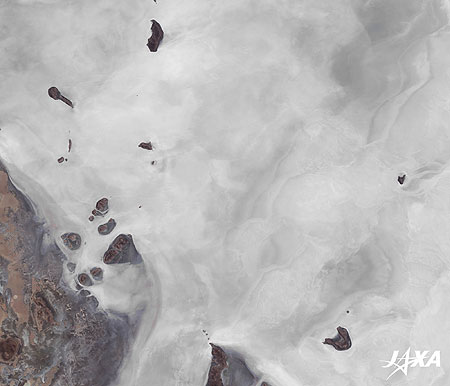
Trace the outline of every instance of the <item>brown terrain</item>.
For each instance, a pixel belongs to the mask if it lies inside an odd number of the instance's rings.
[[[211,362],[207,380],[206,386],[231,386],[235,385],[244,386],[254,386],[258,380],[258,376],[252,373],[252,371],[248,368],[244,357],[239,353],[230,349],[224,349],[214,344],[210,343],[211,349]],[[264,381],[261,386],[265,385],[270,386]]]
[[[160,44],[164,37],[164,33],[162,28],[160,24],[155,20],[151,20],[152,24],[151,28],[152,34],[150,38],[148,40],[147,46],[151,52],[157,52],[158,49]]]
[[[114,229],[116,226],[116,222],[114,219],[110,218],[107,223],[102,224],[98,226],[98,233],[102,235],[107,235],[111,233]]]
[[[222,374],[224,370],[228,367],[227,360],[227,355],[220,347],[213,344],[210,344],[212,348],[212,356],[211,363],[206,386],[223,386]]]
[[[63,266],[68,260],[55,244],[49,247],[43,247],[42,240],[45,229],[42,223],[37,222],[32,206],[25,196],[14,187],[4,167],[0,163],[0,384],[7,386],[101,386],[110,384],[116,376],[129,342],[130,334],[129,326],[125,317],[119,315],[109,316],[97,307],[98,301],[92,296],[79,294],[67,286],[62,279]],[[68,234],[67,244],[77,246],[77,237]],[[91,285],[90,277],[80,275],[77,280]],[[97,275],[101,275],[101,269],[97,268]]]
[[[103,262],[106,264],[122,264],[126,263],[137,264],[142,262],[142,258],[137,251],[131,234],[126,235],[124,234],[119,234],[113,241],[109,246],[103,257]]]

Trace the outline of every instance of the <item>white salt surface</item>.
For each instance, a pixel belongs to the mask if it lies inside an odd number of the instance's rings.
[[[56,241],[63,232],[78,231],[85,242],[77,253],[67,255],[78,263],[75,274],[100,264],[105,270],[104,283],[92,289],[104,309],[138,315],[144,309],[137,340],[122,369],[117,385],[126,386],[205,385],[211,352],[202,329],[207,330],[212,342],[241,352],[253,372],[274,386],[449,385],[450,329],[450,38],[448,1],[391,0],[257,0],[169,0],[71,1],[5,0],[0,5],[0,154],[16,184],[32,199]],[[416,350],[441,350],[442,367],[410,368],[407,377],[400,372],[385,382],[391,370],[382,368],[380,360],[390,360],[393,350],[405,351],[409,346]],[[131,233],[145,264],[138,266],[103,266],[100,257],[118,233]],[[97,199],[110,198],[110,214],[119,224],[110,236],[97,235],[98,222],[86,221]],[[348,328],[354,346],[341,353],[321,343],[324,337],[333,337],[338,325]],[[146,48],[152,18],[161,23],[166,36],[156,54]],[[54,85],[75,104],[74,110],[47,96],[47,88]],[[151,140],[155,150],[138,149],[139,142]],[[397,184],[397,176],[404,171],[407,175],[404,186]],[[68,138],[73,140],[72,152],[67,153]],[[69,159],[58,165],[60,155]]]

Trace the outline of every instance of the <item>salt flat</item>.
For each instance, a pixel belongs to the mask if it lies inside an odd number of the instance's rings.
[[[205,385],[212,352],[203,329],[213,343],[238,351],[254,374],[274,386],[321,385],[448,385],[449,330],[450,176],[450,70],[449,2],[432,0],[363,1],[355,0],[208,1],[204,0],[112,1],[16,0],[0,4],[1,32],[0,83],[0,156],[16,185],[31,199],[53,238],[62,246],[60,235],[69,231],[79,232],[85,244],[70,257],[77,261],[77,273],[65,272],[68,281],[81,270],[101,262],[102,255],[117,233],[131,234],[145,263],[141,265],[105,266],[104,282],[91,290],[106,311],[127,313],[141,324],[116,385]],[[390,360],[393,351],[408,349],[441,351],[442,367],[410,368],[407,376],[399,372],[386,382],[391,369],[382,368],[380,360]],[[108,237],[97,234],[99,220],[87,221],[94,202],[107,196],[117,227]],[[334,335],[337,325],[349,329],[353,344],[350,350],[339,352],[321,342]],[[146,47],[153,18],[164,28],[164,39],[156,53]],[[47,89],[54,85],[75,104],[73,109],[48,97]],[[137,147],[142,142],[152,141],[153,151]],[[396,179],[406,173],[403,186]],[[74,144],[68,154],[68,139]],[[63,155],[68,162],[56,162]]]

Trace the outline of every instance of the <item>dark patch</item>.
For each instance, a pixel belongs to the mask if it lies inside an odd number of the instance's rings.
[[[68,146],[68,152],[70,153],[72,146],[72,141],[73,140],[69,139]]]
[[[93,284],[93,282],[91,278],[85,273],[82,273],[78,275],[78,282],[83,286],[92,286]]]
[[[91,212],[93,216],[102,216],[103,218],[104,214],[99,211],[95,209],[93,210],[91,211],[93,212]]]
[[[60,163],[64,162],[64,157],[59,157],[61,158],[58,158],[57,162]]]
[[[120,252],[114,249],[108,249],[104,254],[103,258],[103,262],[106,264],[116,264],[120,263]]]
[[[146,150],[153,150],[152,144],[149,140],[149,142],[142,142],[137,146]]]
[[[119,234],[109,246],[107,251],[104,253],[103,260],[104,264],[118,264],[129,263],[136,264],[142,262],[142,259],[136,249],[131,235]]]
[[[73,273],[75,271],[76,265],[76,264],[72,262],[68,262],[70,263],[67,263],[67,267],[69,271],[69,272]]]
[[[8,337],[4,336],[0,341],[0,357],[2,362],[6,363],[13,362],[19,354],[21,349],[22,344],[20,340],[16,337]]]
[[[6,284],[8,281],[8,269],[9,261],[4,258],[1,255],[0,258],[0,288],[5,288]],[[2,292],[0,289],[0,296]]]
[[[399,184],[402,185],[403,185],[404,182],[406,178],[406,175],[401,175],[403,176],[398,176],[398,180],[397,178]]]
[[[151,28],[152,34],[148,41],[147,45],[150,51],[152,52],[156,52],[164,36],[164,33],[161,26],[156,20],[152,19],[152,24]]]
[[[257,380],[256,378],[247,366],[244,358],[238,353],[232,350],[226,350],[228,368],[224,369],[222,373],[222,379],[225,386],[237,385],[242,386],[253,386]]]
[[[80,296],[86,297],[90,295],[90,291],[86,290],[82,289],[84,290],[82,290],[79,292]]]
[[[99,225],[98,228],[98,233],[101,235],[107,235],[111,233],[114,229],[116,227],[116,223],[114,219],[110,218],[107,223]]]
[[[60,100],[72,108],[73,108],[73,105],[71,101],[67,98],[63,96],[57,88],[53,86],[48,89],[48,94],[52,99],[56,100]]]
[[[71,232],[72,233],[66,233],[61,236],[62,241],[63,239],[64,244],[68,249],[72,250],[76,250],[80,248],[81,244],[81,237],[79,234]]]
[[[350,337],[348,331],[344,328],[339,326],[338,328],[337,326],[338,335],[337,335],[333,338],[326,338],[323,343],[323,344],[332,345],[336,350],[341,351],[349,350],[352,345]]]
[[[96,210],[102,213],[103,214],[108,211],[109,207],[109,202],[107,198],[101,198],[101,199],[97,201],[96,206]]]
[[[222,379],[222,372],[228,367],[227,360],[227,355],[220,347],[210,343],[212,350],[212,356],[211,363],[208,375],[208,378],[206,386],[224,386]]]
[[[61,94],[59,90],[55,87],[53,86],[48,89],[48,94],[51,98],[55,100],[59,100],[61,96]]]
[[[88,220],[92,222],[94,220],[94,216],[92,215],[90,216],[89,216]]]
[[[98,308],[99,304],[98,300],[93,296],[89,296],[86,300],[91,308],[94,309]]]
[[[103,270],[99,267],[95,267],[90,270],[90,273],[95,280],[102,280],[103,278]]]
[[[157,161],[153,160],[155,161],[151,161],[151,165],[156,165],[157,163]]]

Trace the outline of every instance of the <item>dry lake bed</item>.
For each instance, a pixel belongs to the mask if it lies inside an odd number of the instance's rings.
[[[447,386],[450,382],[450,9],[449,0],[161,0],[3,0],[0,7],[0,386],[13,386]]]

